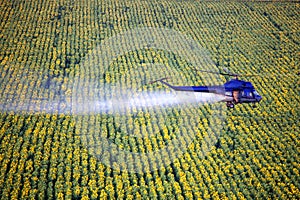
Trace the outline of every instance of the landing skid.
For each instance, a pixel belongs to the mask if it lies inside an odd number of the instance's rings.
[[[228,108],[234,108],[234,104],[231,102],[227,102],[226,105]]]

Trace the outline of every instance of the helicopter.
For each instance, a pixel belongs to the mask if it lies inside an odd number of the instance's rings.
[[[229,76],[233,76],[235,78],[228,81],[223,85],[207,86],[174,86],[165,81],[170,78],[164,78],[150,82],[151,84],[156,82],[160,82],[165,85],[176,91],[195,92],[208,93],[212,93],[225,96],[222,102],[226,102],[226,106],[229,108],[234,108],[235,104],[252,103],[253,107],[257,107],[255,103],[259,103],[262,99],[262,97],[255,89],[251,82],[245,81],[237,78],[242,75],[229,73],[221,73],[212,71],[200,70],[196,69],[196,71],[211,73],[221,75]]]

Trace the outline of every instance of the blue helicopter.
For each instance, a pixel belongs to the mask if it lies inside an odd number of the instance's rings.
[[[176,91],[195,92],[208,93],[212,93],[225,96],[222,102],[226,102],[227,107],[230,108],[234,108],[235,103],[236,104],[249,103],[253,103],[253,107],[255,107],[255,103],[259,103],[262,99],[261,95],[257,92],[251,82],[248,82],[243,80],[239,80],[237,77],[241,75],[229,73],[221,73],[210,71],[201,70],[197,70],[197,71],[210,73],[223,75],[228,76],[234,76],[235,78],[228,81],[223,85],[209,86],[174,86],[164,81],[169,78],[164,78],[157,80],[151,82],[151,83],[160,82]]]

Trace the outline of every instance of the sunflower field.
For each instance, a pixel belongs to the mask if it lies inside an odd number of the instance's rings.
[[[0,199],[300,199],[300,108],[300,2],[239,2],[156,0],[143,1],[119,0],[60,0],[46,1],[38,0],[18,1],[2,0],[0,7]],[[237,104],[234,109],[227,109],[224,102],[205,102],[191,105],[155,106],[151,105],[173,103],[172,90],[159,82],[148,84],[156,79],[170,77],[167,82],[174,85],[220,85],[229,80],[226,76],[196,72],[193,67],[221,72],[227,69],[234,73],[248,75],[240,78],[251,82],[262,97],[256,108],[249,104]],[[139,102],[141,95],[159,97],[157,101]],[[197,97],[178,95],[176,102]]]

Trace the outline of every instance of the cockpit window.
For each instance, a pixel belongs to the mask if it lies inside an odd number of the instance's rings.
[[[251,91],[246,91],[248,90],[242,92],[242,96],[247,97],[253,97],[253,95]]]

